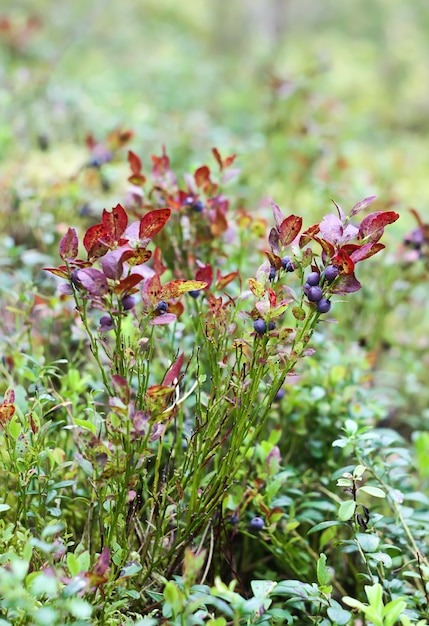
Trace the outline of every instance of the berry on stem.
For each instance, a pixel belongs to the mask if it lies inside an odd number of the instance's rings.
[[[322,289],[318,286],[312,286],[308,289],[307,296],[310,302],[319,302],[322,298],[323,292],[322,294]]]
[[[122,306],[125,311],[131,310],[135,305],[135,299],[133,295],[129,294],[125,296],[124,296],[121,301],[122,302]]]
[[[200,295],[200,290],[192,290],[188,292],[189,296],[190,296],[195,299],[197,299]]]
[[[331,308],[331,301],[325,298],[321,298],[317,304],[317,309],[319,313],[325,313],[329,312]]]
[[[251,520],[250,525],[250,529],[256,531],[260,531],[262,530],[264,526],[264,522],[262,518],[257,516]]]
[[[156,309],[160,315],[162,315],[167,312],[168,308],[168,303],[164,301],[160,301],[157,306]]]
[[[269,321],[268,326],[268,330],[271,331],[275,329],[276,327],[276,325],[274,321]]]
[[[253,325],[254,329],[257,334],[262,335],[266,333],[267,327],[266,323],[263,319],[259,318],[255,320]]]
[[[332,283],[338,275],[339,271],[337,267],[333,265],[328,265],[324,271],[324,276],[328,284]]]
[[[270,268],[269,275],[268,277],[269,281],[273,281],[276,275],[276,271],[275,267],[271,266]]]
[[[317,286],[319,283],[320,277],[319,273],[314,271],[315,272],[310,272],[308,276],[307,277],[307,283],[311,286]]]

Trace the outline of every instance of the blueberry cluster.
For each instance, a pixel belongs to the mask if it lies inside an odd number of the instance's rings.
[[[281,259],[283,269],[288,272],[293,272],[295,269],[295,267],[291,261],[290,257],[288,256],[286,256]]]
[[[259,318],[254,321],[254,329],[255,331],[258,335],[262,335],[266,333],[268,328],[268,331],[274,330],[276,326],[274,322],[273,321],[269,321],[267,327],[267,323],[261,318]]]
[[[318,313],[327,313],[331,308],[331,304],[330,300],[323,296],[323,291],[320,285],[321,280],[326,283],[331,284],[338,275],[338,268],[332,265],[328,265],[322,274],[316,271],[310,272],[304,285],[303,289],[309,301],[315,303],[317,306]]]

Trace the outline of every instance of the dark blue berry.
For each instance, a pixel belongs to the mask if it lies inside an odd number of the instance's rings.
[[[287,270],[286,269],[286,267],[291,261],[289,256],[286,256],[282,258],[281,261],[283,269]]]
[[[317,310],[321,313],[325,313],[329,312],[331,308],[331,301],[325,298],[321,298],[317,304]]]
[[[310,272],[307,278],[307,283],[311,286],[316,286],[319,284],[320,276],[318,272]]]
[[[278,401],[282,400],[286,393],[285,389],[284,388],[280,388],[276,394],[276,395],[274,399],[277,401]]]
[[[327,266],[324,272],[324,276],[328,284],[332,283],[338,275],[339,271],[337,267],[332,265],[328,265],[330,266]]]
[[[286,265],[286,268],[285,268],[287,272],[293,272],[295,269],[295,267],[292,262],[288,262]]]
[[[204,205],[202,201],[198,200],[192,205],[192,210],[198,213],[201,213],[204,209]]]
[[[251,530],[257,531],[261,531],[262,530],[264,526],[264,522],[262,518],[257,516],[258,517],[255,517],[251,520],[250,525]]]
[[[229,519],[229,523],[233,525],[235,525],[237,524],[239,520],[238,515],[234,514],[232,514]]]
[[[167,312],[168,308],[168,303],[167,303],[164,301],[160,301],[157,306],[156,310],[162,315]]]
[[[200,290],[192,290],[188,292],[189,296],[190,296],[195,299],[197,299],[200,295]]]
[[[262,335],[266,333],[267,327],[266,323],[263,319],[259,318],[258,319],[254,321],[254,329],[257,334]]]
[[[307,294],[308,296],[308,292],[311,286],[307,281],[303,286],[303,290],[306,296]]]
[[[129,294],[122,298],[122,305],[123,309],[127,311],[132,309],[135,305],[135,299],[133,295]]]
[[[318,302],[321,300],[323,293],[322,295],[322,290],[320,287],[316,286],[311,286],[308,290],[307,296],[310,301],[313,302]]]
[[[269,275],[269,281],[273,281],[276,275],[276,271],[275,267],[271,266],[270,268]]]
[[[268,326],[268,330],[271,331],[275,329],[276,327],[276,325],[274,321],[269,321]]]
[[[100,331],[102,332],[106,332],[113,329],[113,321],[110,315],[103,315],[100,319]]]

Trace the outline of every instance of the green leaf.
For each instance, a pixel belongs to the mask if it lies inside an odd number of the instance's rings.
[[[338,513],[338,518],[342,521],[346,521],[350,520],[353,516],[355,512],[356,508],[356,502],[353,500],[348,500],[350,501],[343,502],[340,506]]]
[[[363,492],[374,497],[381,498],[385,498],[386,496],[385,492],[381,489],[377,487],[371,486],[364,486],[358,489],[359,492]]]
[[[382,614],[383,607],[383,603],[382,596],[383,592],[381,584],[377,583],[371,586],[367,585],[364,587],[370,606],[374,608],[381,617]]]
[[[10,509],[11,508],[8,504],[2,503],[0,503],[0,512],[3,512]]]
[[[329,585],[330,580],[330,576],[329,571],[326,565],[327,557],[323,552],[319,558],[317,562],[317,578],[319,586],[325,586]]]
[[[307,535],[317,532],[322,531],[328,528],[335,526],[341,526],[343,522],[335,521],[324,521],[312,527],[307,533]]]
[[[380,542],[380,538],[377,535],[368,533],[356,533],[356,539],[364,552],[373,552],[377,549]]]
[[[405,601],[398,597],[397,599],[390,601],[384,608],[382,613],[384,617],[384,626],[394,626],[395,622],[399,619],[400,615],[405,609],[407,605]]]
[[[358,478],[362,477],[365,471],[366,471],[366,467],[362,465],[357,465],[353,472],[353,474],[354,478]]]
[[[74,423],[82,428],[86,430],[90,430],[94,435],[96,432],[96,428],[94,424],[87,420],[82,419],[78,418],[74,418]]]
[[[352,617],[352,613],[348,611],[339,606],[332,606],[327,609],[327,613],[329,618],[339,626],[346,626],[350,621]]]

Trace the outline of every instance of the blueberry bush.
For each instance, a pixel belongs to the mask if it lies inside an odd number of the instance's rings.
[[[5,113],[0,123],[1,149],[0,420],[0,625],[209,625],[292,624],[393,626],[429,623],[428,490],[427,292],[428,228],[426,215],[424,86],[427,17],[422,0],[407,8],[398,0],[375,7],[362,0],[357,8],[328,1],[323,9],[292,1],[283,7],[270,0],[261,8],[247,2],[178,5],[170,1],[114,3],[104,8],[79,1],[68,7],[42,0],[37,9],[29,1],[0,8],[0,97]],[[397,40],[413,40],[416,49],[397,47]]]

